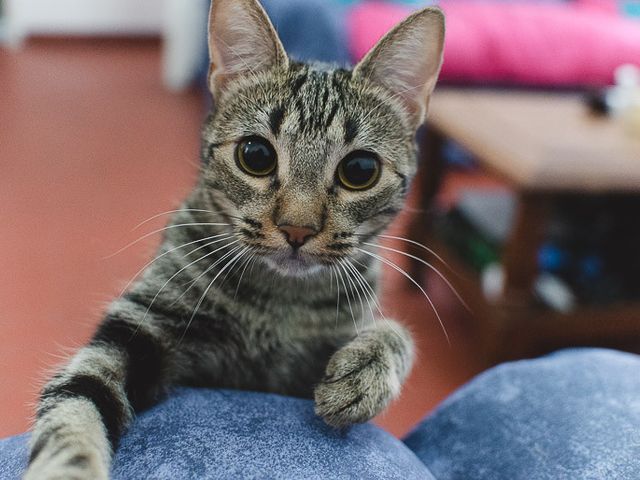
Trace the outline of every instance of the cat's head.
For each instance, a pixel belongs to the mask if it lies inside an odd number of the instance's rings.
[[[415,131],[424,120],[429,100],[440,70],[444,36],[444,20],[440,9],[429,8],[416,12],[385,36],[353,70],[297,63],[288,58],[273,26],[256,0],[215,0],[211,9],[209,29],[210,68],[209,87],[214,97],[215,107],[203,130],[203,168],[201,185],[215,206],[226,214],[242,244],[249,246],[272,267],[287,274],[306,273],[348,257],[359,257],[358,248],[384,229],[402,207],[409,183],[416,169]]]

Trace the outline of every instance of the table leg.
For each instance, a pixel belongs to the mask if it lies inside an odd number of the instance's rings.
[[[551,201],[549,196],[537,193],[520,192],[517,210],[512,231],[505,246],[503,256],[503,265],[505,273],[505,280],[502,300],[487,312],[489,316],[483,320],[483,344],[488,357],[494,362],[525,357],[535,350],[538,340],[537,325],[532,321],[533,285],[538,274],[538,252],[546,232]]]
[[[546,232],[550,201],[549,196],[538,193],[521,192],[519,195],[517,211],[512,232],[505,247],[503,258],[503,263],[505,271],[505,295],[514,295],[518,298],[506,299],[509,303],[520,302],[529,303],[532,295],[533,284],[538,273],[538,252]]]
[[[419,133],[418,140],[418,169],[412,184],[412,194],[416,197],[413,206],[414,211],[410,211],[410,221],[407,231],[407,238],[422,243],[431,227],[435,198],[441,185],[445,169],[445,163],[442,156],[442,151],[444,143],[444,139],[440,132],[428,127]],[[424,282],[424,265],[417,261],[412,261],[410,267],[410,275],[420,283]]]

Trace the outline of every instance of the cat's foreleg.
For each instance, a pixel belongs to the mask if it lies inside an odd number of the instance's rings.
[[[108,478],[111,457],[121,435],[131,421],[136,403],[146,402],[155,395],[160,387],[163,352],[161,343],[149,329],[142,328],[136,331],[137,323],[115,316],[106,318],[91,343],[80,350],[62,370],[58,372],[43,389],[37,412],[37,417],[32,436],[30,458],[25,480],[82,479],[103,480]]]
[[[369,420],[382,411],[399,393],[403,382],[411,369],[414,353],[413,341],[408,331],[398,323],[390,320],[378,320],[375,326],[362,332],[354,339],[335,353],[331,358],[326,368],[326,375],[315,390],[315,410],[330,426],[341,427]]]

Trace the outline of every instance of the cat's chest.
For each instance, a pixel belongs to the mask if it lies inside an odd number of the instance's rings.
[[[179,361],[183,373],[180,381],[190,385],[209,387],[264,391],[300,397],[311,398],[314,386],[323,378],[329,358],[350,339],[336,335],[326,336],[311,336],[303,338],[286,337],[272,334],[272,330],[255,331],[252,339],[247,338],[228,344],[226,339],[222,344],[215,342],[209,342],[199,345],[196,351],[183,351],[178,355],[185,358]]]
[[[311,387],[320,380],[330,356],[353,337],[353,329],[335,321],[335,309],[330,317],[311,312],[301,306],[289,304],[286,308],[247,308],[246,303],[236,309],[231,305],[215,307],[197,320],[203,324],[191,325],[200,332],[196,336],[199,352],[199,370],[205,379],[213,372],[225,372],[208,383],[233,388],[257,389],[305,397],[311,393]],[[220,351],[227,352],[223,358],[219,356]]]
[[[316,336],[324,337],[342,333],[346,329],[352,329],[354,322],[362,317],[361,305],[355,302],[351,305],[342,299],[338,299],[335,293],[328,289],[317,289],[313,292],[299,292],[294,288],[276,288],[271,291],[263,291],[255,295],[232,295],[227,292],[217,292],[206,309],[200,307],[212,321],[233,324],[233,328],[243,332],[248,339],[260,343],[267,342],[269,338],[288,339],[306,338]]]
[[[314,309],[303,303],[287,303],[273,302],[267,305],[245,301],[241,303],[235,302],[221,302],[214,305],[199,321],[207,324],[209,328],[202,328],[203,340],[207,335],[212,344],[224,343],[231,347],[239,348],[252,358],[280,352],[288,354],[292,351],[313,351],[313,345],[319,345],[339,343],[340,339],[353,336],[354,324],[349,312],[349,320],[333,307],[329,310]],[[355,314],[359,313],[356,309]]]

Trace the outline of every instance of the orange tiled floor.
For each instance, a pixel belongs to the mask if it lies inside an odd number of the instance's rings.
[[[136,245],[113,258],[104,258],[141,234],[130,230],[142,220],[174,207],[191,185],[196,171],[199,127],[202,114],[200,94],[173,95],[163,89],[160,80],[160,44],[153,41],[33,41],[19,52],[0,51],[0,438],[26,430],[38,389],[49,368],[88,339],[104,306],[149,258],[157,237]],[[387,272],[384,302],[387,313],[412,325],[419,345],[419,360],[400,400],[377,421],[395,434],[402,434],[446,395],[481,368],[459,310],[439,283],[434,281],[430,291],[447,322],[453,345],[448,347],[434,317],[419,294],[408,289],[400,277]],[[402,219],[394,228],[402,232]]]

